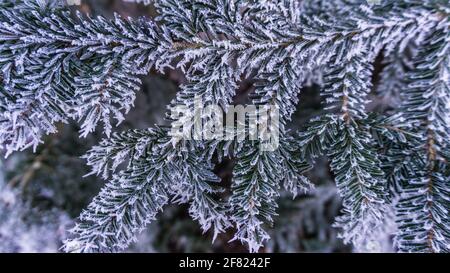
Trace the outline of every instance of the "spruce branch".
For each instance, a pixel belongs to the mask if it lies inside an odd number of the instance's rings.
[[[449,221],[448,212],[449,207],[448,196],[449,190],[446,184],[448,180],[448,163],[446,155],[448,155],[450,130],[448,125],[450,94],[449,83],[448,58],[449,24],[448,19],[442,22],[424,42],[420,47],[419,52],[414,61],[415,69],[408,75],[409,85],[404,92],[405,100],[403,107],[402,116],[410,130],[416,131],[420,137],[421,143],[419,147],[420,152],[416,153],[413,167],[407,178],[409,182],[404,184],[397,210],[400,228],[396,241],[400,251],[409,252],[448,252],[450,234],[446,227]]]
[[[450,236],[448,217],[449,203],[449,107],[450,103],[449,64],[450,7],[448,1],[390,0],[371,6],[362,1],[299,1],[179,0],[159,1],[137,0],[132,2],[155,5],[160,15],[155,19],[124,19],[117,15],[110,19],[84,15],[54,1],[0,1],[0,143],[7,154],[39,145],[43,136],[57,131],[56,124],[76,120],[81,125],[80,135],[85,137],[102,123],[106,138],[84,156],[92,170],[90,174],[101,175],[108,183],[81,215],[63,250],[86,252],[116,252],[128,246],[168,203],[189,204],[189,215],[199,222],[203,231],[213,230],[214,239],[232,225],[237,228],[233,238],[246,244],[251,252],[258,252],[270,238],[267,228],[274,223],[282,187],[295,195],[315,188],[306,176],[320,157],[328,157],[343,204],[342,214],[336,221],[344,241],[353,243],[357,250],[366,249],[389,231],[388,223],[395,212],[397,218],[396,247],[405,252],[448,252]],[[252,103],[260,107],[258,114],[274,106],[280,113],[268,115],[256,124],[266,133],[279,133],[275,151],[260,151],[263,140],[237,140],[238,133],[225,140],[204,140],[174,137],[168,127],[113,133],[112,121],[121,122],[133,106],[143,76],[154,70],[163,73],[169,69],[179,69],[187,79],[167,109],[171,112],[181,106],[193,111],[197,99],[201,99],[203,107],[215,105],[225,112],[233,103],[239,84],[243,79],[255,81]],[[292,134],[288,128],[303,91],[313,73],[316,77],[325,106],[324,113],[312,119],[302,131]],[[382,84],[377,87],[378,96],[394,96],[393,107],[402,102],[401,106],[378,117],[368,112],[374,71],[373,64],[380,53],[385,54],[388,64],[382,71]],[[213,172],[214,164],[226,157],[236,160],[230,196],[226,196],[221,180]],[[172,126],[191,125],[188,131],[193,131],[191,116],[174,116],[168,113],[167,118]],[[280,124],[274,127],[263,124],[279,118]],[[201,113],[201,120],[211,119],[210,114]]]

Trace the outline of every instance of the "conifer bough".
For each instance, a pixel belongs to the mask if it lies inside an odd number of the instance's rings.
[[[306,176],[320,156],[328,158],[344,207],[335,224],[346,243],[352,243],[357,251],[377,245],[379,239],[387,234],[394,236],[395,249],[401,252],[450,252],[450,168],[449,164],[450,126],[450,3],[443,0],[350,1],[338,0],[203,0],[133,1],[155,5],[159,15],[155,20],[144,18],[136,19],[92,17],[76,12],[61,1],[39,0],[0,0],[0,142],[6,154],[37,146],[45,135],[57,132],[57,123],[74,120],[80,123],[80,135],[84,137],[95,130],[99,124],[107,137],[84,156],[94,175],[100,175],[108,182],[81,215],[64,247],[66,251],[97,252],[115,252],[127,247],[168,203],[189,204],[189,213],[204,231],[212,230],[215,237],[228,230],[252,252],[258,252],[270,238],[267,231],[277,215],[277,200],[284,189],[295,195],[315,188]],[[168,109],[181,105],[193,107],[194,97],[200,97],[206,105],[219,105],[225,110],[232,102],[242,79],[253,79],[255,90],[250,96],[255,105],[277,104],[280,110],[280,145],[276,151],[260,152],[257,141],[172,141],[169,127],[157,126],[149,129],[112,133],[114,120],[120,123],[131,108],[140,86],[140,77],[154,70],[161,72],[175,68],[181,69],[187,79]],[[294,133],[287,128],[301,98],[301,88],[312,83],[319,85],[324,107],[321,115],[313,118],[303,130]],[[214,164],[224,158],[233,158],[236,162],[229,196],[213,170]],[[370,103],[373,98],[392,98],[394,106],[374,113]],[[379,84],[373,84],[374,65],[380,55],[384,60]],[[388,228],[395,222],[396,229]]]

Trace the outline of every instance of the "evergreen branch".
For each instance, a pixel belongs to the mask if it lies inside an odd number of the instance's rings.
[[[233,171],[234,181],[232,187],[232,195],[229,202],[232,216],[231,219],[236,225],[237,231],[232,240],[239,240],[248,245],[250,252],[257,252],[270,237],[264,228],[265,223],[271,225],[276,212],[277,205],[276,200],[279,195],[278,191],[279,187],[280,171],[279,160],[276,152],[263,152],[259,151],[258,146],[247,142],[237,154],[237,163]]]
[[[449,37],[449,24],[448,20],[441,23],[437,29],[430,35],[421,47],[415,61],[415,70],[409,74],[409,87],[405,92],[405,101],[402,114],[410,129],[416,131],[420,136],[421,141],[420,150],[415,159],[419,163],[414,165],[403,188],[397,211],[399,220],[400,230],[396,238],[396,243],[400,251],[429,252],[449,252],[449,245],[450,233],[446,227],[449,222],[448,212],[449,208],[449,195],[450,191],[446,182],[448,178],[448,162],[445,157],[448,153],[450,130],[448,124],[448,119],[450,96],[448,45]]]
[[[371,136],[367,133],[367,129],[360,128],[354,122],[342,124],[338,135],[329,153],[331,160],[331,167],[336,176],[336,183],[339,191],[342,196],[344,208],[343,211],[344,215],[337,219],[336,225],[342,228],[343,232],[341,235],[345,242],[351,242],[358,247],[374,239],[373,235],[382,227],[384,215],[388,198],[386,187],[386,183],[383,172],[380,168],[381,163],[378,158],[371,145]]]
[[[172,199],[176,203],[190,203],[190,213],[193,219],[198,220],[205,232],[212,228],[214,229],[214,239],[230,225],[224,213],[224,204],[215,200],[213,194],[220,192],[211,185],[221,181],[210,171],[211,165],[199,158],[200,152],[197,148],[186,143],[180,143],[176,145],[188,145],[183,148],[177,147],[184,152],[179,152],[172,144],[167,128],[156,128],[151,130],[131,131],[116,135],[111,139],[104,140],[101,145],[93,148],[86,156],[89,165],[93,166],[93,173],[102,174],[107,178],[109,171],[114,170],[129,157],[129,163],[125,170],[112,176],[112,180],[108,182],[101,192],[81,215],[77,224],[72,231],[73,237],[65,243],[65,251],[94,252],[114,252],[127,247],[164,206]]]

